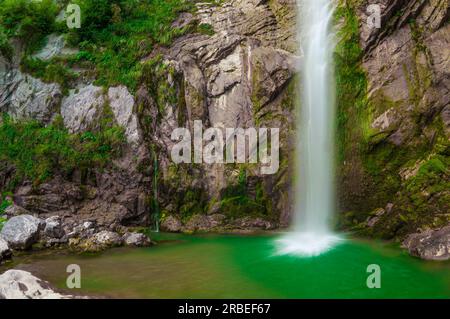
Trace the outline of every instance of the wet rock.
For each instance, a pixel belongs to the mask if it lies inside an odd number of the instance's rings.
[[[133,232],[134,233],[126,233],[123,237],[123,241],[125,245],[130,246],[134,246],[138,247],[149,246],[150,242],[149,238],[145,235],[141,233],[137,233]]]
[[[41,280],[28,272],[20,270],[9,270],[0,275],[0,299],[68,299],[73,297],[71,296],[58,293],[51,287],[49,283]]]
[[[161,230],[169,232],[180,232],[182,227],[182,224],[180,220],[175,217],[171,215],[167,217],[166,217],[164,221],[160,224]]]
[[[30,215],[22,215],[11,218],[7,221],[2,230],[0,234],[8,243],[11,248],[21,250],[30,248],[31,246],[39,240],[39,236],[40,232],[45,226],[45,222],[40,219]]]
[[[420,233],[409,235],[403,243],[403,247],[407,249],[411,255],[427,260],[438,260],[436,261],[449,260],[450,258],[450,226],[448,226],[438,230],[430,230]]]
[[[7,242],[2,238],[0,236],[0,264],[5,260],[11,258],[12,254]]]

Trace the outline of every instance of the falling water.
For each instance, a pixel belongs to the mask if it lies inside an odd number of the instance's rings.
[[[299,0],[298,34],[300,46],[302,81],[300,93],[301,97],[301,113],[298,120],[298,136],[297,140],[298,160],[297,168],[299,172],[296,184],[296,209],[294,225],[294,232],[279,240],[279,253],[312,256],[318,255],[334,246],[339,239],[331,230],[330,223],[334,210],[334,176],[333,172],[334,154],[334,124],[335,118],[333,66],[332,54],[334,47],[334,41],[331,25],[333,13],[333,0]]]

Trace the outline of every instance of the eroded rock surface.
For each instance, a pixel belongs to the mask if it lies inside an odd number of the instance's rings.
[[[431,230],[421,233],[413,234],[408,236],[406,240],[404,241],[403,246],[408,249],[409,253],[414,256],[427,260],[450,260],[450,226],[448,226],[438,230]]]
[[[9,270],[0,275],[0,299],[68,299],[73,298],[73,296],[65,295],[58,293],[51,287],[49,283],[41,280],[28,272],[20,270]]]
[[[6,222],[0,234],[1,237],[8,242],[9,246],[13,249],[21,249],[21,250],[30,248],[34,243],[38,241],[40,232],[45,225],[44,221],[40,219],[30,215],[22,215],[15,217],[13,217]]]

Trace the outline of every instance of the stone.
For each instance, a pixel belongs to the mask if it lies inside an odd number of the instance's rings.
[[[126,233],[123,237],[123,242],[128,246],[134,246],[139,247],[148,246],[150,245],[150,241],[148,237],[145,234],[133,232],[134,233]]]
[[[193,232],[198,231],[202,232],[207,231],[211,231],[215,228],[223,225],[224,219],[225,221],[225,216],[220,214],[208,215],[201,215],[197,214],[197,215],[192,216],[182,229],[185,232]]]
[[[117,246],[121,245],[123,243],[122,238],[119,234],[114,232],[104,230],[94,235],[91,239],[94,243],[99,245],[102,246],[108,247]]]
[[[103,94],[103,89],[91,84],[76,90],[71,90],[69,95],[62,100],[61,109],[61,114],[64,121],[64,125],[68,128],[71,133],[76,133],[84,131],[97,126],[99,118],[102,116],[106,100]]]
[[[30,273],[25,271],[12,269],[14,270],[9,270],[0,275],[0,299],[69,299],[74,297],[69,295],[65,295],[58,293],[51,287],[49,283],[41,280]]]
[[[0,236],[0,264],[4,261],[11,258],[12,254],[7,242],[2,238]]]
[[[57,216],[53,216],[45,220],[45,224],[44,235],[49,238],[55,239],[59,239],[62,238],[65,234],[65,232],[62,226],[61,219],[61,217]]]
[[[160,226],[161,230],[169,232],[180,232],[182,227],[182,224],[180,220],[174,216],[170,215],[171,216],[167,216],[161,224]]]
[[[136,114],[133,113],[135,102],[133,97],[125,86],[121,86],[117,87],[113,87],[109,88],[108,93],[109,104],[117,122],[121,126],[125,129],[125,133],[128,143],[134,146],[138,145],[141,139],[138,129],[138,122]]]
[[[4,212],[8,219],[15,216],[24,215],[30,214],[30,212],[22,207],[19,206],[15,204],[12,204],[6,208]]]
[[[39,235],[40,231],[44,228],[45,222],[40,219],[30,215],[22,215],[11,218],[7,221],[0,233],[4,240],[6,240],[11,248],[21,250],[28,249],[35,243],[39,240]]]
[[[259,229],[268,230],[273,229],[276,227],[274,223],[271,222],[258,217],[259,218],[246,217],[236,219],[233,224],[234,225],[240,228],[247,229]]]
[[[59,84],[51,83],[46,83],[29,75],[24,74],[17,69],[11,69],[4,72],[0,72],[0,110],[4,111],[16,119],[35,119],[41,122],[46,123],[50,122],[61,101],[62,93]]]
[[[46,38],[47,42],[45,46],[37,53],[32,56],[33,58],[42,60],[47,61],[60,54],[64,48],[65,44],[64,35],[51,34]]]
[[[432,260],[441,261],[450,259],[450,225],[438,230],[430,230],[420,233],[412,234],[407,237],[403,243],[403,247],[407,249],[412,256],[415,256],[425,260]]]

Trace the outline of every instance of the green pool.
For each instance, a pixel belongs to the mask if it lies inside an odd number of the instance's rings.
[[[82,287],[76,293],[100,296],[131,298],[450,298],[450,263],[425,262],[408,256],[403,250],[384,243],[348,240],[326,254],[312,258],[303,258],[275,255],[275,241],[277,235],[248,236],[220,235],[194,236],[159,234],[153,237],[160,242],[154,247],[137,249],[121,248],[111,250],[99,255],[91,256],[49,252],[36,253],[16,258],[13,267],[30,271],[35,275],[64,290],[67,276],[66,267],[70,264],[79,264],[82,272]],[[366,282],[368,276],[367,267],[370,263],[381,266],[381,289],[368,289]]]

